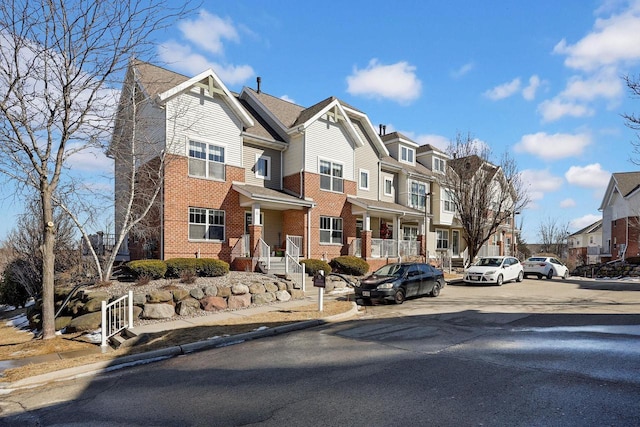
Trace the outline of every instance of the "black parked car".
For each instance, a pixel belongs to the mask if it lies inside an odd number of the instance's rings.
[[[406,298],[415,296],[426,295],[436,298],[446,283],[442,271],[430,265],[422,263],[395,263],[383,266],[372,274],[361,280],[358,286],[354,287],[356,299],[361,298],[364,302],[373,299],[380,299],[391,300],[398,304],[403,303]]]

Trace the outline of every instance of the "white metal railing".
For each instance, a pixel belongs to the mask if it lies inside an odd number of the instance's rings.
[[[298,261],[301,255],[302,240],[302,236],[294,236],[286,235],[286,254],[290,255],[295,258],[296,261]]]
[[[386,239],[372,239],[372,252],[371,256],[379,258],[393,257],[397,257],[398,253],[398,246],[396,240]]]
[[[288,254],[285,254],[285,272],[292,280],[300,285],[302,290],[306,291],[305,263],[299,263],[295,258]]]
[[[349,250],[349,254],[353,256],[360,257],[361,257],[361,249],[362,245],[361,238],[355,238],[351,243]]]
[[[412,256],[416,256],[420,255],[420,242],[415,240],[399,240],[399,255],[402,257]]]
[[[116,334],[126,328],[133,328],[133,291],[129,291],[128,294],[110,303],[102,300],[101,339],[101,346],[106,348],[108,339]]]
[[[272,267],[270,267],[271,262],[270,251],[270,247],[264,240],[260,238],[258,244],[258,259],[265,264],[267,270],[268,270]]]
[[[250,255],[250,235],[248,234],[244,234],[241,239],[242,241],[242,251],[243,257],[249,257]]]
[[[478,257],[493,256],[499,256],[499,246],[497,245],[483,245],[480,249],[477,255]]]

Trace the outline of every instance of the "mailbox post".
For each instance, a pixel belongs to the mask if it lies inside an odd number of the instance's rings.
[[[321,313],[323,310],[323,299],[324,289],[326,286],[326,279],[324,274],[324,270],[318,270],[315,274],[313,279],[313,283],[314,287],[317,287],[319,292],[318,297],[318,309]]]

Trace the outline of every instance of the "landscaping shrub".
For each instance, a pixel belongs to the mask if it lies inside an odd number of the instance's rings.
[[[164,277],[167,270],[167,265],[164,261],[160,260],[137,260],[135,261],[131,261],[126,264],[127,268],[131,271],[132,275],[137,279],[146,276],[152,279],[159,279]]]
[[[364,260],[360,258],[352,256],[341,256],[331,260],[329,264],[335,272],[345,274],[357,276],[361,276],[366,274],[369,270],[369,264]]]
[[[5,277],[0,282],[0,304],[5,304],[16,307],[24,307],[30,296],[25,288],[15,280],[11,276],[9,273],[5,272]]]
[[[305,264],[305,270],[308,275],[313,276],[317,271],[324,270],[325,276],[331,273],[331,268],[328,263],[322,260],[314,259],[304,259],[299,262]]]
[[[191,271],[194,275],[202,277],[212,277],[223,276],[229,272],[229,264],[221,260],[208,258],[173,258],[166,261],[167,267],[167,276],[170,277],[177,278],[182,277],[183,272],[187,271]]]

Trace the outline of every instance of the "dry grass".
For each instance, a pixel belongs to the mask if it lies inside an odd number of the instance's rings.
[[[232,335],[252,331],[265,326],[271,328],[301,321],[316,319],[343,313],[351,309],[352,303],[348,301],[329,301],[324,303],[324,312],[318,312],[317,303],[288,310],[278,310],[241,318],[236,318],[223,321],[213,322],[201,326],[150,334],[139,341],[136,345],[104,353],[99,353],[99,346],[79,341],[78,337],[68,338],[59,337],[49,340],[36,339],[30,334],[5,326],[6,320],[0,326],[0,360],[17,359],[30,356],[81,350],[93,350],[97,353],[83,356],[31,364],[5,370],[0,381],[13,381],[58,370],[96,362],[112,360],[120,356],[144,352],[208,339],[218,336]],[[16,336],[12,341],[11,335]]]

